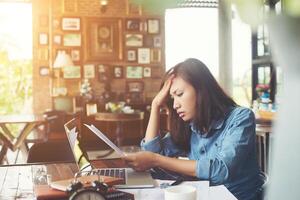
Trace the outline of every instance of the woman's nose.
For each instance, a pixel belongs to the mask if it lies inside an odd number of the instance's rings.
[[[176,111],[180,106],[178,102],[174,100],[173,107]]]

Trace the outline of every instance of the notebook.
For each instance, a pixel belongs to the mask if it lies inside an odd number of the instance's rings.
[[[105,176],[111,176],[121,178],[125,179],[124,180],[123,184],[114,185],[117,188],[149,188],[154,187],[155,182],[151,176],[150,172],[147,171],[143,172],[137,172],[130,168],[110,168],[94,170],[93,171]],[[73,155],[79,170],[79,164],[80,158],[82,154],[79,147],[79,143],[78,139],[79,131],[78,127],[76,123],[76,119],[72,119],[64,125],[66,134],[71,148],[73,153]],[[85,125],[88,127],[94,127],[90,130],[122,156],[126,155],[112,142],[99,130],[95,126],[89,125]],[[99,132],[101,133],[103,137],[99,137]],[[105,136],[105,140],[103,139]]]

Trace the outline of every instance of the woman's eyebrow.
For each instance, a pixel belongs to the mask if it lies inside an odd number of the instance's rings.
[[[176,89],[172,91],[171,90],[170,88],[170,95],[175,94],[178,89]]]

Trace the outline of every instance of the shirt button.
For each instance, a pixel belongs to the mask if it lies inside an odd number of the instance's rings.
[[[206,153],[205,152],[204,148],[201,148],[200,153],[202,154]]]

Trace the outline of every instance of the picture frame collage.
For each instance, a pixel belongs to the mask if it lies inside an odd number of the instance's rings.
[[[128,62],[135,62],[139,64],[143,64],[160,63],[161,61],[161,52],[162,42],[160,34],[160,23],[159,19],[147,19],[145,22],[140,19],[131,18],[125,20],[125,34],[124,38],[126,51],[124,55]]]
[[[124,22],[125,31],[124,38],[124,46],[125,48],[124,57],[126,61],[129,64],[126,68],[126,77],[130,79],[133,78],[139,79],[140,78],[151,78],[151,71],[152,67],[146,65],[158,65],[162,63],[162,47],[163,47],[161,35],[161,25],[160,19],[156,18],[144,18],[146,19],[138,18],[134,18],[126,18]],[[133,71],[137,73],[137,75],[132,77]],[[140,70],[140,66],[144,66],[142,70]]]
[[[83,57],[81,49],[82,45],[82,37],[81,30],[82,32],[81,17],[74,17],[70,16],[64,17],[57,17],[53,16],[51,23],[53,31],[52,36],[52,42],[54,51],[53,52],[53,59],[55,59],[59,51],[65,51],[69,55],[75,66],[67,66],[62,70],[64,79],[81,79],[85,75],[82,66],[82,57]]]
[[[59,76],[53,76],[51,63],[53,63],[59,51],[64,51],[71,56],[74,66],[68,66],[61,69],[54,69],[60,72],[59,78],[67,80],[60,81],[65,87],[63,93],[69,95],[74,92],[74,87],[68,86],[72,83],[79,82],[83,79],[91,79],[92,83],[100,82],[104,82],[108,79],[116,79],[117,82],[125,83],[126,87],[129,92],[142,97],[144,90],[144,84],[148,83],[144,79],[158,78],[157,73],[159,71],[164,59],[162,52],[164,47],[163,40],[163,32],[161,24],[161,20],[158,16],[152,17],[135,14],[131,14],[124,18],[108,18],[101,22],[94,17],[91,17],[86,19],[81,16],[50,16],[43,15],[38,20],[41,27],[37,33],[38,50],[37,54],[40,59],[39,76],[49,76],[55,79]],[[98,57],[89,57],[88,54],[93,51],[88,38],[92,38],[89,35],[94,21],[96,21],[95,30],[97,38],[96,43],[111,42],[120,44],[119,46],[110,48],[107,44],[105,48],[101,45],[94,50]],[[105,55],[115,51],[115,49],[118,49],[117,55],[121,57],[117,59],[110,55],[113,59],[106,60],[99,56]],[[59,87],[55,88],[55,84],[59,81],[53,81],[53,90],[61,91]],[[129,12],[139,12],[139,8],[132,7]],[[105,66],[104,73],[101,66]],[[120,36],[114,34],[120,32]],[[53,62],[48,62],[50,58]],[[83,20],[86,24],[82,25]],[[48,31],[51,27],[51,32]],[[106,33],[109,29],[109,34]]]

